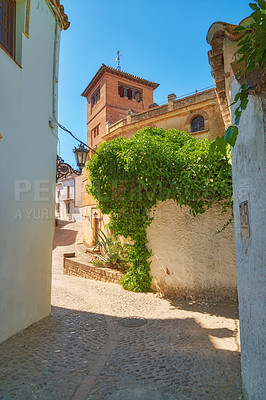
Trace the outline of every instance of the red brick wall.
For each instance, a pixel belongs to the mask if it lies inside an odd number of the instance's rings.
[[[88,124],[87,127],[87,144],[91,147],[93,147],[101,142],[101,138],[106,132],[106,108],[104,105],[100,110]],[[98,124],[99,126],[99,134],[96,138],[92,137],[92,132],[91,132]]]
[[[153,103],[153,89],[130,80],[107,73],[105,73],[96,86],[89,93],[87,97],[87,142],[89,146],[93,147],[101,142],[101,138],[106,134],[106,121],[113,123],[125,117],[129,109],[131,109],[137,113],[148,109],[149,105]],[[118,93],[118,83],[120,83],[142,90],[142,101],[138,102],[135,100],[130,100],[120,97]],[[91,97],[95,91],[100,85],[100,100],[92,108],[91,101]],[[99,123],[99,134],[96,138],[92,137],[91,132]]]
[[[106,74],[106,86],[107,90],[106,92],[107,114],[107,120],[112,123],[116,122],[127,115],[127,110],[131,109],[136,112],[141,112],[148,109],[149,105],[153,103],[153,89],[124,78],[114,76],[110,74]],[[141,89],[142,91],[143,98],[142,102],[138,102],[135,100],[129,100],[125,98],[120,97],[118,93],[118,82],[136,88]]]
[[[95,87],[90,92],[87,97],[87,144],[92,147],[96,146],[100,142],[100,138],[105,134],[106,128],[106,80],[104,75]],[[92,107],[91,101],[91,97],[95,91],[100,85],[100,99],[97,104]],[[91,132],[99,123],[99,135],[95,138],[91,136]]]

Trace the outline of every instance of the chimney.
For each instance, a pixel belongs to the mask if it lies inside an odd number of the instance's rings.
[[[172,101],[176,100],[176,95],[173,93],[172,93],[168,95],[168,102],[172,102]]]

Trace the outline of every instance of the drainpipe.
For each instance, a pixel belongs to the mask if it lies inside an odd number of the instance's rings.
[[[58,141],[58,136],[54,134],[53,130],[54,130],[57,124],[57,106],[56,108],[58,97],[58,90],[57,86],[58,82],[58,58],[59,50],[58,45],[59,47],[58,32],[58,23],[56,19],[55,22],[55,26],[54,43],[53,64],[53,73],[52,94],[52,116],[49,120],[49,126],[51,129],[53,134],[57,139]]]

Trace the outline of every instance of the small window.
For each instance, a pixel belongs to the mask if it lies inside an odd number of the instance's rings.
[[[123,98],[124,96],[124,88],[121,86],[119,86],[118,89],[119,96]]]
[[[118,86],[118,92],[119,96],[123,98],[127,98],[129,100],[134,100],[138,102],[141,102],[142,100],[142,90],[135,88],[126,86],[126,85],[119,83]]]
[[[96,127],[91,130],[91,140],[92,140],[98,136],[99,134],[99,128],[100,124],[99,123]]]
[[[204,120],[203,116],[198,116],[194,118],[193,119],[191,122],[191,132],[195,132],[199,131],[204,130]]]
[[[130,101],[132,98],[132,91],[129,87],[129,89],[127,89],[127,96]]]
[[[100,99],[100,85],[96,90],[91,97],[91,102],[93,108],[95,104],[97,104]]]
[[[3,48],[13,57],[15,57],[15,35],[16,13],[16,4],[15,0],[0,0],[0,43]]]
[[[71,187],[67,186],[67,199],[71,198],[70,197],[70,188]]]
[[[70,214],[70,203],[68,203],[70,202],[66,203],[66,213],[69,214]]]

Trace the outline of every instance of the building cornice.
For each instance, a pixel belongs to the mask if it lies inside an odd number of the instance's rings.
[[[209,62],[211,67],[211,72],[215,83],[217,96],[220,107],[221,112],[224,122],[226,129],[231,123],[231,117],[226,91],[226,77],[227,79],[224,63],[224,40],[227,39],[231,41],[237,41],[243,36],[243,32],[234,32],[234,29],[237,25],[230,24],[218,21],[212,24],[208,31],[206,41],[211,45],[212,49],[208,53]]]
[[[112,125],[108,127],[108,133],[102,137],[105,140],[109,140],[122,134],[129,131],[134,130],[136,131],[145,127],[176,116],[191,112],[194,113],[198,111],[202,111],[203,108],[217,104],[217,100],[214,88],[211,93],[209,93],[209,98],[189,104],[184,104],[182,107],[178,106],[178,100],[175,101],[173,105],[170,106],[167,104],[142,113],[130,116],[130,118],[121,119]]]
[[[47,1],[55,16],[62,30],[66,30],[69,28],[70,24],[69,19],[68,21],[68,16],[65,14],[64,7],[61,3],[60,5],[60,0],[45,0]]]
[[[106,73],[130,80],[137,83],[156,89],[159,85],[159,84],[152,82],[136,76],[105,65],[106,64],[102,64],[102,65],[85,89],[81,95],[81,96],[86,97],[97,84],[104,74]]]

